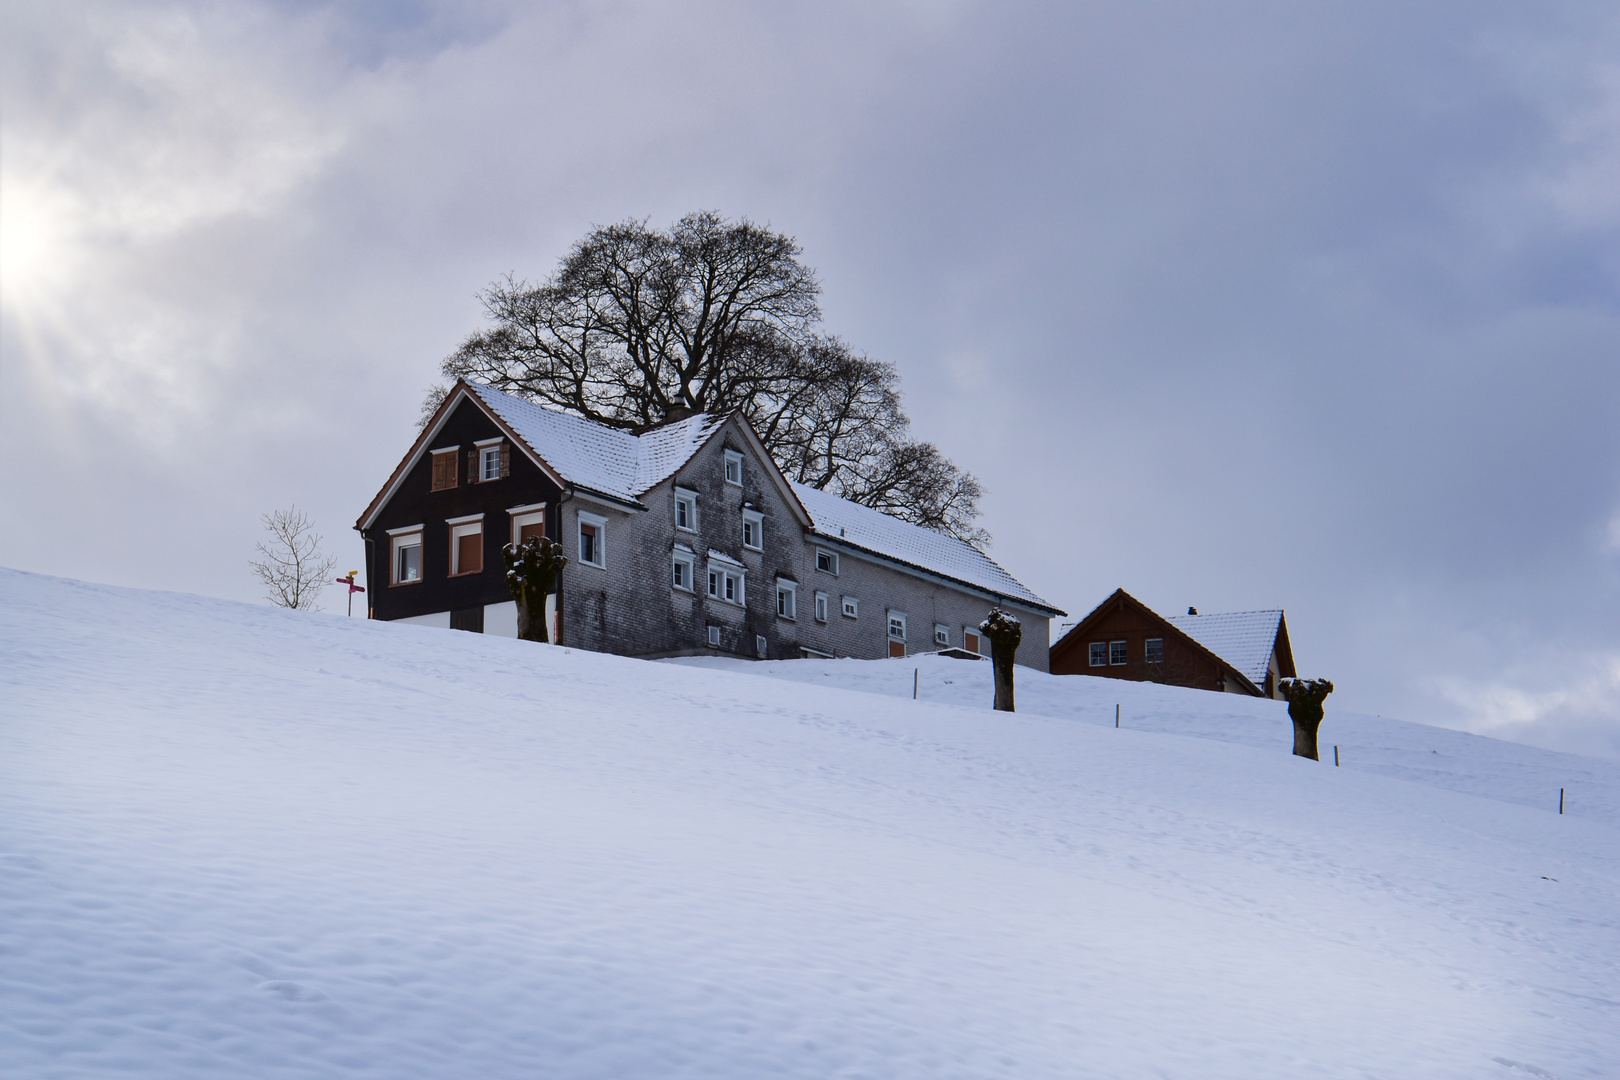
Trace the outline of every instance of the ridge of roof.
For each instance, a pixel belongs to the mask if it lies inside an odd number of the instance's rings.
[[[1166,621],[1210,650],[1258,685],[1263,685],[1284,616],[1284,609],[1261,609],[1249,611],[1170,616],[1164,617]]]

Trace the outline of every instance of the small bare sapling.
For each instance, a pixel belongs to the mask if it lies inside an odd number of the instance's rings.
[[[250,566],[267,588],[266,596],[272,603],[294,610],[318,610],[320,596],[335,568],[336,558],[321,551],[322,536],[313,531],[313,523],[307,514],[293,507],[264,514],[261,519],[271,539],[255,544],[261,559],[250,561]]]

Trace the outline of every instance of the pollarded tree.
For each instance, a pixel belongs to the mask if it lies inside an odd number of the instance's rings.
[[[929,443],[911,441],[893,366],[853,352],[843,341],[818,334],[820,286],[794,239],[748,222],[708,212],[687,215],[666,232],[636,220],[594,229],[564,257],[555,275],[536,285],[507,276],[479,293],[490,327],[469,337],[442,365],[445,376],[470,378],[623,430],[637,430],[691,412],[743,411],[790,478],[982,545],[989,537],[975,526],[980,486]]]

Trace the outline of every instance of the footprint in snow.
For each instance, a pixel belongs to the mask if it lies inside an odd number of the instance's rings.
[[[259,984],[258,989],[274,994],[287,1001],[304,1003],[326,1001],[325,995],[307,988],[295,982],[277,980]]]

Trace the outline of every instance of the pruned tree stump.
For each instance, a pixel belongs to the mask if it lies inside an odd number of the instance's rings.
[[[998,608],[992,610],[986,620],[981,623],[979,629],[991,642],[994,683],[994,696],[993,709],[1014,712],[1014,660],[1022,635],[1021,624],[1016,617]]]
[[[1323,701],[1334,689],[1332,682],[1324,679],[1311,680],[1288,678],[1279,682],[1279,689],[1288,704],[1288,711],[1294,727],[1294,755],[1319,761],[1318,746],[1318,730],[1324,716]]]
[[[544,537],[530,537],[520,546],[508,544],[501,549],[506,568],[506,582],[517,606],[518,637],[524,641],[549,642],[546,615],[546,599],[554,592],[562,570],[568,561],[562,552],[562,545]]]

